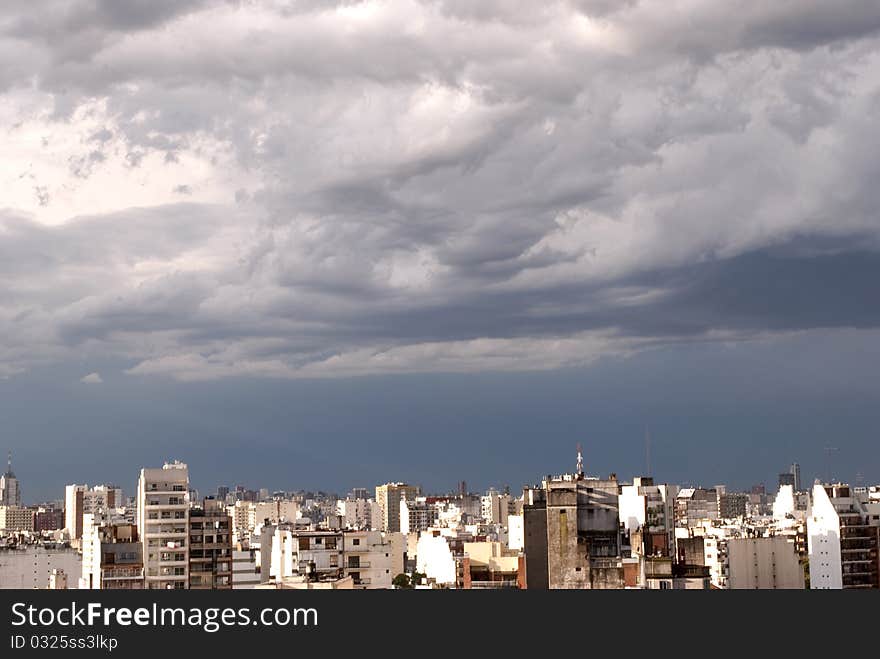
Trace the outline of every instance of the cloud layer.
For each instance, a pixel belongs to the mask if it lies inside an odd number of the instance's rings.
[[[460,2],[456,0],[375,2],[82,0],[64,5],[34,0],[5,3],[0,16],[0,162],[4,207],[0,214],[0,377],[76,356],[115,357],[129,363],[128,372],[197,380],[230,376],[317,377],[380,373],[557,368],[679,341],[732,341],[817,328],[876,327],[880,181],[880,6],[867,0],[744,2],[734,11],[707,0],[652,1]]]

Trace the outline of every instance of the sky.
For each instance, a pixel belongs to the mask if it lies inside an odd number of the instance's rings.
[[[880,217],[880,6],[874,0],[745,0],[729,5],[706,0],[417,1],[243,0],[6,0],[0,11],[0,445],[11,450],[26,500],[57,498],[66,482],[118,482],[130,491],[140,467],[179,457],[189,462],[194,484],[207,491],[219,485],[344,490],[405,479],[442,492],[464,478],[476,488],[509,484],[512,489],[573,467],[575,443],[584,445],[588,470],[628,477],[648,469],[644,438],[650,434],[651,471],[662,480],[695,484],[768,485],[796,459],[807,475],[880,482]]]

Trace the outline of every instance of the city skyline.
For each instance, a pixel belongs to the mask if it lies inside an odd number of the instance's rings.
[[[880,5],[862,0],[739,3],[735,11],[708,0],[684,3],[557,0],[547,3],[476,3],[457,0],[74,2],[12,0],[2,8],[0,82],[0,444],[18,456],[28,501],[50,496],[57,469],[84,483],[119,478],[127,489],[135,466],[177,455],[218,481],[333,488],[406,477],[438,490],[458,482],[527,484],[540,464],[567,466],[572,445],[583,443],[589,470],[635,475],[645,470],[644,432],[651,431],[653,473],[670,482],[768,483],[794,459],[812,477],[876,480],[880,474],[880,304],[880,168]]]

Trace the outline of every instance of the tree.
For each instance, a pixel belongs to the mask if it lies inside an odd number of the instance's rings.
[[[409,589],[414,588],[412,584],[409,577],[404,573],[400,573],[394,577],[392,581],[392,585],[396,588],[401,589]]]

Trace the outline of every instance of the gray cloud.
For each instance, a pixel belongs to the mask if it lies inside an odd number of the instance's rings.
[[[130,363],[130,372],[200,379],[240,374],[288,377],[438,370],[554,368],[681,341],[733,341],[816,328],[875,327],[878,221],[878,25],[877,3],[746,3],[737,16],[709,1],[685,13],[651,2],[462,3],[436,2],[89,3],[50,16],[44,3],[10,5],[0,26],[0,52],[19,46],[25,59],[0,66],[5,106],[19,108],[4,139],[26,155],[29,131],[47,135],[45,149],[67,149],[34,166],[26,195],[0,215],[0,376],[74,354],[108,354]]]

